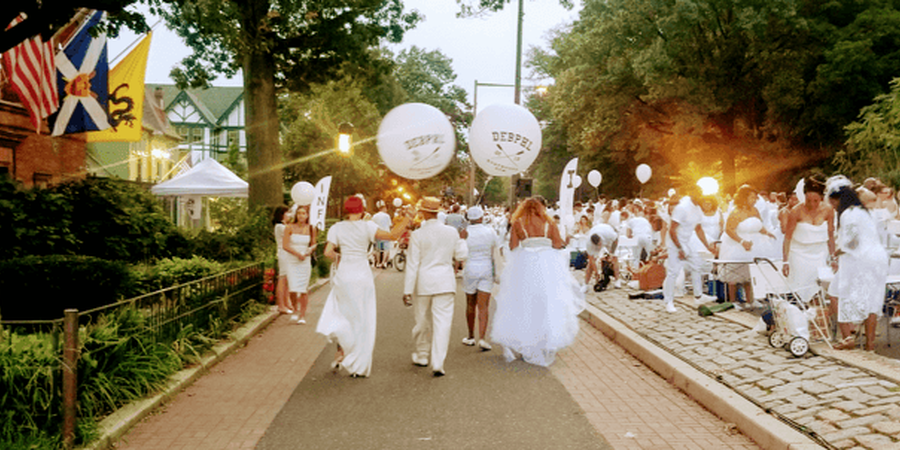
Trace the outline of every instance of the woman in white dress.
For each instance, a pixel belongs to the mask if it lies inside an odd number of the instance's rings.
[[[818,291],[818,268],[828,266],[827,259],[834,251],[834,210],[827,204],[823,202],[824,187],[822,183],[811,178],[806,178],[803,184],[803,202],[796,205],[787,213],[784,228],[783,259],[785,263],[782,269],[790,287],[799,295],[804,302],[809,302]],[[836,314],[837,310],[835,303],[831,313]]]
[[[725,261],[731,261],[739,264],[725,264],[725,268],[720,268],[719,280],[728,284],[728,298],[738,307],[736,292],[738,284],[743,286],[745,294],[745,301],[753,302],[753,297],[748,264],[741,264],[752,262],[754,258],[764,256],[764,249],[772,244],[774,237],[772,233],[765,229],[759,213],[753,204],[756,200],[756,191],[748,185],[743,185],[736,191],[734,199],[734,210],[728,215],[719,252],[719,259]]]
[[[491,340],[504,346],[504,357],[511,362],[519,353],[527,363],[548,366],[554,361],[556,353],[573,342],[578,332],[578,314],[584,309],[584,295],[568,268],[567,255],[562,250],[564,243],[540,201],[530,197],[518,207],[511,220],[510,241],[510,251],[495,301],[496,307],[492,324]]]
[[[278,274],[275,293],[277,311],[282,314],[294,314],[287,302],[288,290],[287,279],[288,263],[285,258],[288,254],[283,248],[283,237],[285,229],[285,224],[289,219],[288,212],[288,208],[284,206],[277,206],[273,212],[273,218],[272,223],[274,227],[274,236],[276,244],[276,253],[278,264]]]
[[[311,273],[311,256],[316,247],[316,230],[309,222],[309,206],[302,206],[296,205],[292,208],[293,214],[285,228],[282,247],[286,254],[283,258],[287,264],[287,274],[288,288],[293,309],[297,314],[290,317],[300,325],[306,324],[305,316],[308,304],[308,290]]]
[[[866,332],[866,351],[873,351],[877,319],[881,316],[884,302],[885,284],[888,271],[888,255],[879,238],[875,221],[864,206],[846,177],[832,177],[826,185],[826,196],[838,215],[837,242],[835,276],[829,287],[828,294],[838,299],[838,325],[844,339],[834,347],[838,349],[849,349],[855,347],[855,336],[852,335],[854,324],[865,322]]]
[[[362,200],[353,195],[344,202],[345,220],[335,224],[328,230],[325,256],[336,262],[337,268],[331,279],[332,288],[326,300],[316,331],[338,345],[336,356],[332,364],[333,369],[344,368],[353,376],[370,376],[376,331],[376,297],[374,280],[367,256],[369,245],[377,239],[395,241],[408,229],[409,219],[405,215],[398,219],[390,232],[380,230],[374,222],[363,219],[365,211]]]

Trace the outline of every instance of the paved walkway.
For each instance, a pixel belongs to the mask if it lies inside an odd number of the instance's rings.
[[[306,376],[325,347],[324,339],[314,333],[314,327],[289,324],[285,317],[280,317],[245,347],[214,367],[211,371],[165,406],[139,423],[117,444],[115,448],[140,449],[209,449],[254,448]],[[732,425],[724,422],[705,410],[583,321],[583,332],[575,345],[563,352],[549,372],[557,378],[581,408],[590,424],[615,449],[750,449],[759,448]],[[310,323],[317,321],[327,288],[311,295]],[[457,343],[463,331],[454,329],[453,342]],[[373,380],[353,380],[362,383]]]
[[[749,326],[757,319],[746,312],[727,312],[718,317],[701,318],[692,303],[680,305],[677,313],[667,314],[660,300],[628,300],[626,290],[613,290],[591,298],[590,303],[629,327],[640,335],[683,360],[826,446],[842,449],[900,449],[900,385],[894,375],[898,373],[894,361],[885,361],[880,357],[858,351],[843,352],[829,351],[817,346],[818,357],[810,352],[803,358],[795,359],[784,349],[770,347],[766,337],[749,330]]]

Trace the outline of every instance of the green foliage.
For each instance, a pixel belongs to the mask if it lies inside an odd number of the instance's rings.
[[[62,317],[64,309],[73,308],[83,311],[115,302],[119,299],[124,287],[131,283],[129,271],[123,263],[108,261],[88,256],[50,255],[52,256],[30,256],[0,261],[0,292],[4,293],[0,298],[0,311],[4,320],[33,320],[54,319]]]
[[[888,181],[896,187],[900,181],[900,78],[892,80],[890,92],[876,97],[873,104],[862,109],[859,119],[846,127],[848,139],[846,148],[836,154],[835,160],[840,171],[853,179],[861,179],[872,176]]]
[[[93,323],[81,326],[79,330],[78,401],[76,443],[85,444],[96,438],[99,421],[125,404],[143,398],[164,388],[172,374],[197,360],[237,325],[267,311],[267,307],[262,303],[251,301],[244,305],[236,323],[227,323],[215,318],[207,321],[208,325],[203,331],[191,325],[184,326],[170,344],[153,341],[144,312],[126,307],[108,315],[101,316]],[[61,448],[61,387],[60,350],[54,347],[54,337],[49,334],[22,334],[6,329],[0,330],[0,449],[36,449]]]
[[[169,239],[177,233],[175,226],[168,219],[157,198],[138,185],[129,182],[109,179],[92,178],[60,184],[47,189],[18,189],[9,179],[0,180],[0,252],[0,258],[10,258],[28,255],[79,254],[114,260],[136,261],[168,255]]]
[[[634,168],[643,161],[651,164],[654,174],[648,187],[662,193],[674,181],[717,175],[729,191],[730,185],[748,182],[763,188],[785,188],[796,180],[792,175],[824,160],[841,145],[842,130],[874,96],[887,91],[889,80],[900,71],[900,16],[894,3],[875,0],[852,2],[717,0],[678,2],[651,0],[587,0],[573,27],[558,34],[552,43],[552,51],[533,51],[532,68],[557,80],[550,92],[553,122],[557,122],[573,154],[595,162],[614,195],[635,193]]]

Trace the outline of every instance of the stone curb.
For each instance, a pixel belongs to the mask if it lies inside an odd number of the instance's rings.
[[[278,318],[279,314],[276,310],[259,315],[253,318],[232,333],[229,341],[216,344],[211,349],[212,354],[203,357],[197,366],[177,372],[171,376],[167,385],[161,392],[151,397],[132,402],[122,407],[102,420],[98,425],[100,437],[87,446],[79,448],[85,450],[101,450],[112,449],[115,442],[123,436],[135,425],[159,407],[175,397],[180,392],[191,385],[218,363],[234,352],[245,346],[251,338],[258,334]],[[329,279],[320,279],[313,285],[309,287],[310,294],[328,283]]]
[[[807,436],[762,410],[761,408],[678,358],[648,341],[620,322],[593,306],[588,304],[581,317],[665,379],[696,401],[727,422],[733,423],[746,435],[763,448],[777,450],[810,450],[823,448]]]

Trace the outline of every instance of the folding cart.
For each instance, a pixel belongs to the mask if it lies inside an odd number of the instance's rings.
[[[829,336],[831,326],[819,323],[817,310],[813,307],[808,306],[797,293],[797,287],[790,286],[781,271],[781,263],[777,264],[766,258],[755,258],[754,263],[750,265],[751,282],[755,298],[766,303],[773,316],[774,329],[769,336],[769,344],[774,347],[783,347],[795,357],[801,357],[808,352],[810,341],[809,324],[817,331],[817,337],[831,347]]]

